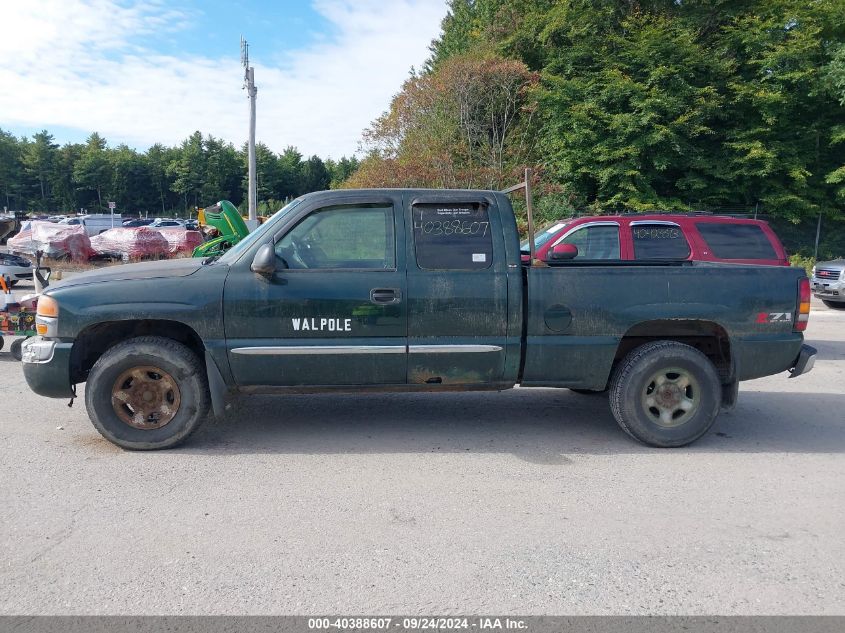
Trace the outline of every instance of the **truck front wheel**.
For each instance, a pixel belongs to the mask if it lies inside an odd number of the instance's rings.
[[[182,442],[198,428],[207,415],[210,398],[204,368],[197,355],[180,343],[163,337],[145,336],[131,339],[111,347],[97,361],[88,376],[85,394],[87,412],[95,427],[105,438],[122,447],[134,450],[148,450],[172,447]]]
[[[708,358],[695,348],[675,341],[657,341],[634,349],[615,369],[610,386],[610,403],[613,414],[622,429],[637,440],[654,447],[677,447],[687,445],[704,435],[714,422],[719,410],[722,389],[716,369]]]

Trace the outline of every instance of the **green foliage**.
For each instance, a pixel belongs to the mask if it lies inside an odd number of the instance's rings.
[[[154,144],[143,154],[123,144],[110,149],[105,139],[95,132],[82,144],[68,143],[60,148],[46,130],[28,138],[18,138],[0,129],[0,207],[41,212],[107,211],[107,201],[115,201],[119,212],[130,213],[147,212],[154,215],[183,214],[226,198],[240,206],[245,199],[248,167],[246,145],[239,151],[232,144],[197,131],[175,148]],[[289,199],[314,190],[338,187],[356,171],[359,164],[357,159],[343,157],[338,161],[324,161],[315,155],[305,161],[297,148],[289,147],[279,156],[260,143],[256,146],[258,210],[265,215],[275,212]]]
[[[533,120],[536,107],[531,91],[539,79],[523,63],[491,55],[464,54],[444,60],[432,73],[412,76],[394,98],[389,111],[375,121],[363,136],[369,152],[354,176],[347,181],[346,186],[405,186],[498,188],[510,184],[519,168],[532,161],[535,142]]]
[[[24,172],[29,179],[37,185],[37,195],[43,204],[51,194],[50,187],[50,177],[53,172],[54,166],[55,152],[57,145],[53,143],[53,136],[44,130],[34,135],[33,140],[24,145],[22,160]]]
[[[95,132],[88,139],[79,159],[73,164],[73,181],[82,189],[92,194],[96,193],[96,203],[100,213],[103,209],[103,188],[111,179],[111,167],[106,150],[106,141]],[[42,198],[41,202],[42,208],[48,204],[46,200]]]
[[[539,106],[536,121],[539,144],[535,166],[543,169],[542,192],[552,193],[556,202],[538,200],[538,209],[552,209],[560,202],[588,212],[688,208],[760,208],[785,220],[841,215],[845,195],[845,12],[843,0],[683,0],[634,0],[623,2],[592,0],[451,0],[441,35],[433,43],[426,73],[437,77],[451,59],[494,54],[520,61],[543,77],[535,93]]]
[[[804,268],[808,276],[811,276],[813,267],[815,266],[816,262],[812,257],[804,256],[798,254],[794,254],[789,257],[790,266],[794,266]]]
[[[822,216],[820,231],[818,221],[818,216],[803,219],[797,222],[781,217],[769,217],[765,218],[781,240],[788,253],[809,257],[814,256],[816,235],[819,232],[818,259],[824,261],[845,257],[845,216]]]

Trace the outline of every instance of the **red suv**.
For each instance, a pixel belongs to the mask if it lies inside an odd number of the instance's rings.
[[[742,219],[725,216],[690,214],[627,214],[614,216],[591,216],[553,222],[541,228],[535,235],[536,257],[541,260],[549,260],[553,248],[559,245],[570,245],[577,248],[558,248],[554,259],[604,260],[686,260],[765,265],[789,265],[786,253],[778,238],[766,222],[760,220]],[[529,248],[527,240],[521,246],[525,260]]]

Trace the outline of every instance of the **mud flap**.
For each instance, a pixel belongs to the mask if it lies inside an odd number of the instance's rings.
[[[739,382],[735,380],[733,382],[722,385],[721,409],[725,411],[730,411],[735,407],[738,399],[738,392]]]
[[[220,372],[215,362],[207,350],[205,353],[205,361],[208,384],[214,416],[219,419],[224,417],[227,409],[229,408],[228,397],[228,390]]]

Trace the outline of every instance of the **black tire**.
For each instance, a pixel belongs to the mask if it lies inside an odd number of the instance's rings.
[[[4,338],[1,333],[0,336],[0,350],[2,350],[4,346]]]
[[[673,341],[658,341],[643,345],[633,350],[615,367],[610,386],[610,403],[612,412],[621,428],[638,441],[651,446],[664,448],[685,446],[700,438],[710,429],[719,413],[722,389],[717,371],[709,359],[693,347]]]
[[[569,390],[575,393],[583,395],[598,395],[606,393],[608,389],[599,390],[595,389],[570,388]]]
[[[12,355],[15,360],[20,361],[22,360],[22,346],[24,339],[19,338],[12,341],[8,352]]]
[[[93,424],[106,439],[124,448],[134,450],[151,450],[173,447],[186,440],[203,422],[209,409],[210,398],[204,366],[199,357],[185,346],[171,339],[153,336],[142,336],[120,343],[106,351],[97,361],[88,376],[85,394],[86,409]],[[147,401],[147,394],[134,391],[136,379],[130,376],[118,386],[117,381],[131,372],[137,372],[152,388],[165,392],[162,397],[151,396],[151,406],[161,402],[162,416],[171,418],[164,423],[153,414],[145,416],[132,410],[132,402],[120,401],[116,394],[132,393],[142,405]],[[120,416],[133,418],[127,422]]]
[[[822,299],[823,304],[830,308],[835,309],[845,309],[845,302],[836,302],[824,299]]]

